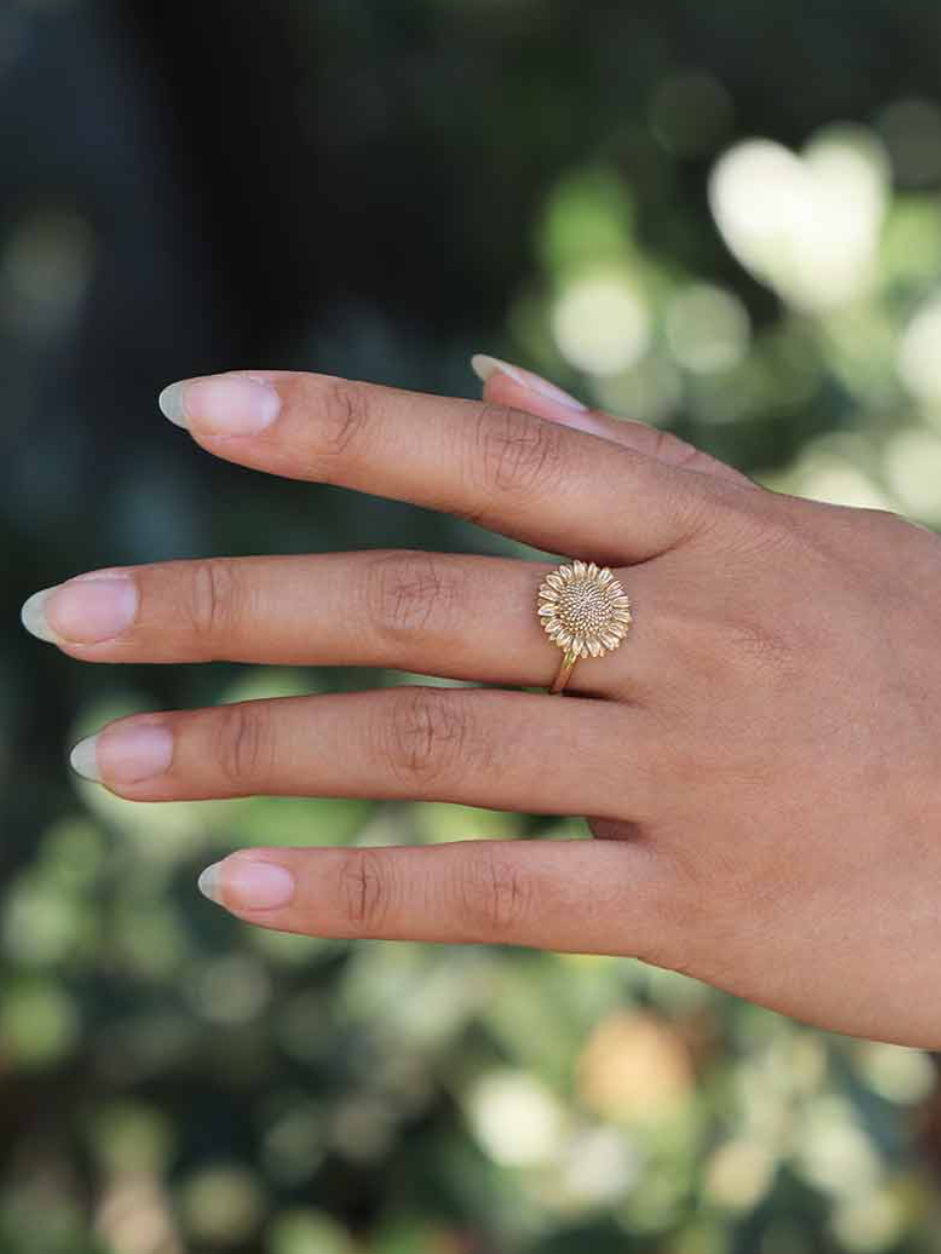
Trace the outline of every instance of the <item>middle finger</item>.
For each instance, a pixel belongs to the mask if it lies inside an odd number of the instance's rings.
[[[559,665],[560,652],[547,638],[536,616],[536,591],[554,564],[474,555],[448,555],[421,551],[383,550],[328,555],[227,558],[171,562],[89,573],[33,598],[49,639],[78,660],[115,663],[232,661],[281,665],[323,665],[380,667],[487,683],[549,686]],[[643,677],[659,673],[654,643],[645,632],[642,611],[623,648],[598,662],[586,659],[577,666],[570,685],[574,691],[613,691],[628,683],[633,697],[641,696]],[[646,565],[624,572],[629,594],[643,605],[652,570]]]

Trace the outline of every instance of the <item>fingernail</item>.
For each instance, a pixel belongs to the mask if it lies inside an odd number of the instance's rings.
[[[110,784],[127,785],[139,783],[165,773],[171,764],[173,753],[173,736],[168,728],[154,723],[135,726],[117,727],[87,738],[75,745],[70,756],[70,764],[77,773],[87,779]]]
[[[80,578],[39,591],[26,600],[21,610],[21,622],[36,637],[47,642],[89,644],[101,642],[117,636],[131,625],[136,617],[138,602],[137,586],[132,578]]]
[[[46,604],[58,586],[54,586],[34,593],[26,600],[21,609],[21,622],[25,629],[35,637],[43,641],[55,643],[56,639],[47,622],[45,610]]]
[[[295,893],[296,883],[293,874],[285,868],[275,863],[252,861],[237,856],[211,865],[202,872],[198,880],[199,891],[212,902],[237,910],[258,910],[279,908],[289,904]]]
[[[97,761],[97,749],[98,735],[84,738],[73,747],[70,756],[70,765],[75,772],[84,778],[99,783],[101,778]]]
[[[183,428],[197,427],[202,433],[223,435],[253,435],[265,430],[277,417],[281,408],[281,398],[276,388],[265,380],[242,375],[218,375],[173,383],[162,391],[158,400],[160,409],[170,421]]]
[[[471,360],[472,369],[485,384],[496,371],[502,371],[521,386],[537,393],[547,399],[576,412],[587,412],[588,407],[561,389],[539,376],[503,361],[486,355],[477,354]]]
[[[186,381],[179,381],[169,385],[160,392],[158,399],[158,405],[164,416],[177,426],[185,429],[187,425],[183,401],[183,395],[186,385]]]

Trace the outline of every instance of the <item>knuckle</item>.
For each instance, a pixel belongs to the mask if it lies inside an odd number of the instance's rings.
[[[513,934],[530,918],[536,897],[532,880],[521,866],[484,842],[468,856],[462,867],[457,884],[458,906],[462,924],[471,935],[492,940],[494,936]]]
[[[230,784],[238,788],[256,783],[264,778],[273,760],[271,740],[270,716],[266,711],[266,701],[247,701],[220,707],[214,712],[217,719],[214,748],[217,765],[223,776]]]
[[[722,912],[715,907],[716,900],[732,897],[732,883],[717,882],[715,870],[704,867],[702,858],[696,859],[683,850],[651,849],[636,849],[636,854],[644,859],[649,885],[644,905],[649,921],[634,956],[656,967],[694,976],[703,967],[705,943],[711,937]],[[632,888],[624,897],[624,911],[638,910]]]
[[[469,738],[469,716],[466,707],[448,691],[421,686],[399,690],[392,703],[391,715],[383,724],[381,754],[394,776],[407,787],[420,793],[457,770],[464,772],[469,768],[464,754]]]
[[[798,569],[803,561],[813,558],[813,549],[805,544],[803,524],[787,499],[750,484],[736,482],[729,477],[701,476],[698,492],[690,495],[692,534],[701,551],[708,552],[713,562],[720,555],[729,563],[730,578],[734,570],[749,570],[751,582],[766,570],[783,568]],[[736,588],[737,595],[747,601],[750,584]]]
[[[730,467],[724,466],[709,454],[678,437],[674,437],[676,444],[672,458],[672,464],[678,469],[713,475],[722,474],[740,481],[741,476]]]
[[[382,640],[398,645],[420,636],[424,638],[438,634],[452,638],[456,622],[456,613],[463,601],[459,567],[435,554],[416,552],[386,554],[372,560],[367,568],[366,591],[368,620]]]
[[[754,947],[753,937],[791,901],[799,902],[807,895],[792,850],[782,851],[757,868],[732,850],[719,848],[694,858],[687,850],[676,847],[658,851],[657,858],[665,870],[663,886],[658,896],[656,936],[641,958],[651,964],[721,986],[744,960],[743,939],[747,951]],[[741,922],[743,910],[749,919],[748,936],[743,937]]]
[[[319,388],[315,406],[318,416],[318,434],[321,451],[329,459],[342,458],[351,454],[367,438],[371,423],[371,409],[368,387],[355,381],[341,379],[330,382],[325,388]]]
[[[344,850],[339,864],[337,897],[344,927],[355,936],[369,935],[381,931],[389,910],[393,887],[390,861],[369,850]]]
[[[654,428],[651,455],[677,469],[708,475],[718,480],[732,482],[738,486],[752,488],[756,486],[743,473],[706,452],[675,433],[661,428]]]
[[[803,639],[799,624],[784,618],[772,620],[762,611],[751,614],[740,614],[724,625],[724,639],[719,648],[720,655],[734,659],[750,668],[757,665],[765,672],[789,677],[794,671]]]
[[[871,508],[857,508],[851,522],[854,530],[859,533],[860,523],[866,526],[868,536],[875,542],[882,542],[890,552],[897,552],[897,546],[901,544],[923,543],[929,536],[936,545],[937,535],[933,529],[915,522],[910,518],[891,510]]]
[[[477,415],[475,455],[478,460],[485,491],[502,495],[527,492],[538,486],[541,493],[551,491],[559,480],[563,466],[563,428],[510,407],[484,404]]]
[[[653,446],[651,455],[656,458],[679,468],[689,467],[700,458],[705,456],[701,451],[688,442],[672,432],[662,428],[654,428],[653,433]]]
[[[783,696],[805,668],[802,660],[807,647],[801,622],[773,618],[759,606],[751,607],[739,605],[734,610],[685,624],[675,637],[682,642],[689,675],[694,682],[756,694],[761,691],[768,700]],[[694,755],[701,753],[705,763],[710,760],[711,749],[707,746],[699,746]],[[687,769],[695,770],[695,761],[686,762]]]
[[[211,643],[220,639],[231,627],[237,616],[239,591],[235,563],[226,560],[213,558],[194,562],[191,569],[191,582],[189,590],[188,607],[190,621],[193,633],[197,639]]]
[[[745,490],[746,485],[715,476],[703,477],[700,493],[705,529],[711,541],[718,542],[727,551],[742,555],[759,554],[775,548],[793,539],[794,530],[787,511],[770,492]]]

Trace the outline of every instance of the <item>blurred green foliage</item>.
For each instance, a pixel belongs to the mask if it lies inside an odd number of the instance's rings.
[[[172,108],[186,84],[151,68],[146,109],[130,84],[147,55],[107,38],[104,5],[18,0],[0,17],[0,97],[35,100],[1,136],[6,169],[0,227],[0,361],[6,393],[2,530],[11,573],[0,676],[0,760],[5,777],[0,916],[0,1250],[22,1254],[592,1254],[922,1254],[941,1249],[935,1066],[927,1054],[819,1034],[680,977],[623,960],[476,946],[314,940],[249,929],[200,899],[194,881],[205,863],[243,844],[354,845],[585,835],[582,824],[471,810],[317,799],[132,806],[68,776],[63,747],[123,711],[384,683],[404,677],[229,667],[85,668],[25,638],[13,620],[27,593],[91,566],[211,553],[313,551],[391,543],[518,552],[520,547],[406,507],[215,466],[152,415],[155,384],[216,365],[289,364],[470,396],[466,357],[477,349],[517,359],[615,412],[672,428],[779,489],[941,521],[941,115],[934,78],[940,31],[936,2],[694,7],[493,0],[273,4],[251,20],[283,24],[293,53],[294,94],[281,95],[280,67],[238,45],[250,5],[214,12],[221,105],[226,72],[250,74],[252,111],[271,101],[270,148],[289,127],[307,138],[269,197],[260,151],[242,150],[229,173],[238,193],[211,231],[187,199],[205,163],[167,158],[147,109]],[[133,5],[184,61],[199,57],[175,25],[199,19]],[[313,250],[292,267],[272,264],[296,222],[320,214]],[[80,107],[67,84],[93,54],[114,71]],[[227,230],[242,251],[221,280],[211,248]],[[257,235],[244,235],[253,170],[260,187]],[[325,172],[316,193],[295,180],[303,157]],[[185,127],[196,135],[220,103],[206,100]],[[294,293],[294,313],[278,321],[280,281]],[[240,140],[216,130],[219,152]]]

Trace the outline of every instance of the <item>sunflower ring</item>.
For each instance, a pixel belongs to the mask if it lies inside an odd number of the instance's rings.
[[[539,590],[538,616],[549,637],[565,655],[550,691],[553,695],[564,690],[579,659],[600,658],[617,649],[626,637],[632,622],[631,603],[621,584],[608,568],[599,568],[596,564],[576,560],[561,565],[545,579]]]

